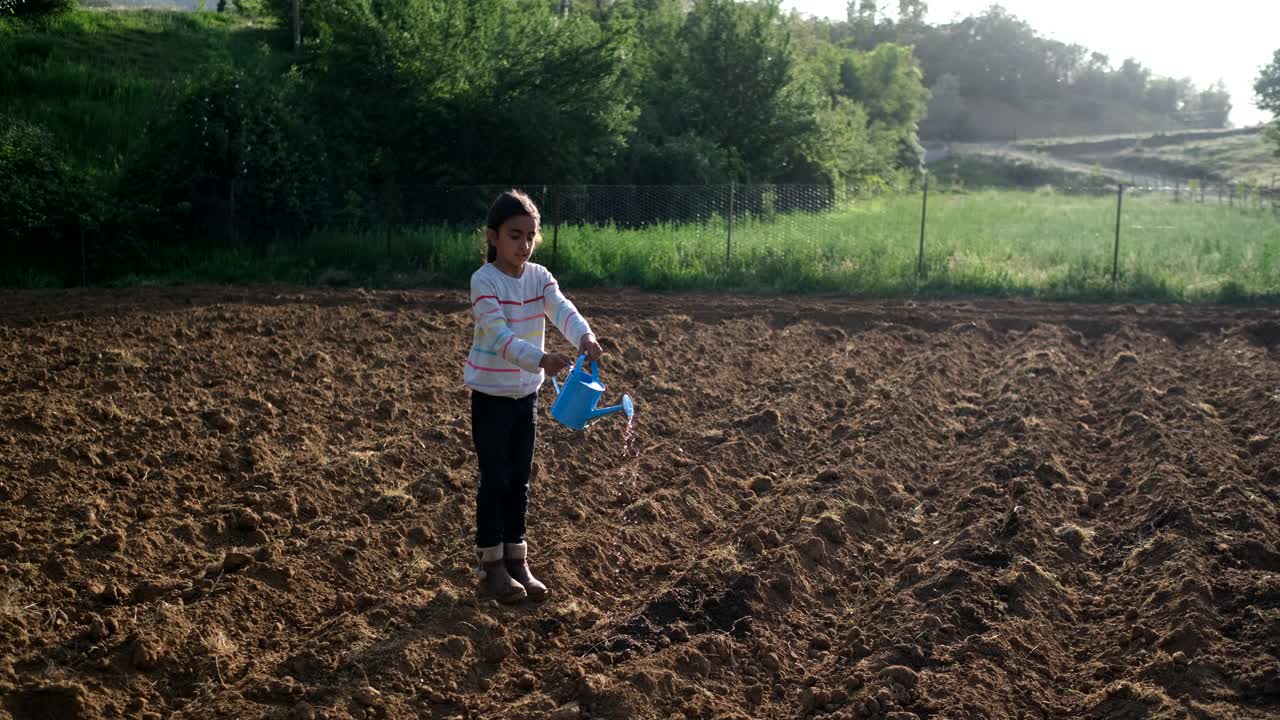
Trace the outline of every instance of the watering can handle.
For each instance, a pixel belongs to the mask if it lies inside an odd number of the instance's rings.
[[[599,374],[598,363],[592,360],[591,365],[592,371],[591,376],[592,380],[597,381],[599,380]],[[581,365],[586,358],[585,354],[579,355],[575,368],[582,366]]]

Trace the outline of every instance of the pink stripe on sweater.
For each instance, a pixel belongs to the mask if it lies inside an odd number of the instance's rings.
[[[575,309],[566,319],[564,325],[564,335],[567,337],[569,333],[568,332],[569,324],[573,317],[579,315]]]
[[[520,369],[501,369],[485,367],[476,365],[468,359],[466,364],[475,370],[498,373],[519,373]]]
[[[503,305],[517,305],[517,306],[530,304],[543,301],[545,296],[541,296],[523,301],[503,300],[493,295],[485,295],[483,296],[479,296],[473,303],[473,307],[482,300],[487,299],[493,299]]]

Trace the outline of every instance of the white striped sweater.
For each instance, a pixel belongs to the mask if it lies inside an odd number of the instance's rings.
[[[471,277],[471,297],[474,322],[473,342],[464,371],[464,385],[488,395],[517,398],[523,397],[539,389],[544,380],[544,371],[538,366],[544,356],[545,322],[548,318],[576,350],[585,335],[591,332],[587,323],[574,306],[561,292],[556,280],[544,266],[526,262],[521,278],[512,278],[490,263],[483,265]]]

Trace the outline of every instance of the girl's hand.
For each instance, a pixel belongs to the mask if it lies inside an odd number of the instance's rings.
[[[545,353],[538,365],[552,375],[556,375],[563,369],[571,365],[573,362],[566,357],[558,353]]]
[[[603,350],[601,346],[597,341],[594,335],[589,333],[582,338],[580,342],[579,353],[586,356],[589,361],[598,362],[603,354]]]

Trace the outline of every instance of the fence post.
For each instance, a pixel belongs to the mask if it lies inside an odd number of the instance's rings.
[[[927,205],[929,182],[929,174],[926,170],[924,176],[921,221],[919,248],[917,266],[917,277],[923,277],[924,273],[924,246],[926,230],[927,214]]]
[[[81,263],[82,277],[81,288],[87,287],[87,259],[85,237],[84,220],[81,216],[78,223],[79,228]]]
[[[1124,183],[1118,185],[1115,239],[1113,254],[1113,289],[1117,285],[1118,279],[1118,257],[1121,228],[1121,223],[1122,203],[1124,191]]]
[[[731,253],[731,247],[733,224],[735,209],[735,195],[736,183],[731,181],[730,186],[727,225],[726,250],[725,262],[726,272],[729,268]]]
[[[384,182],[383,195],[383,219],[386,257],[390,259],[392,255],[391,228],[391,195],[392,181],[389,179]]]
[[[558,272],[558,230],[560,222],[561,210],[561,200],[562,194],[560,186],[553,186],[554,202],[553,231],[553,245],[552,268],[553,273]]]
[[[228,215],[227,219],[228,225],[227,231],[230,245],[234,248],[239,246],[238,227],[238,222],[236,208],[236,182],[233,177],[228,184]]]

